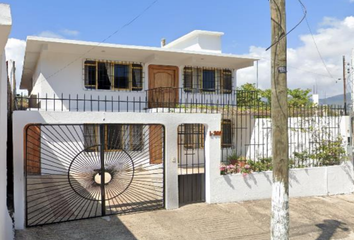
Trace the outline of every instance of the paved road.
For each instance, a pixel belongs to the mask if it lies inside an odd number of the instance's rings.
[[[92,219],[33,228],[16,232],[16,240],[25,240],[89,239],[100,240],[113,239],[126,240],[135,239],[158,240],[179,239],[177,240],[192,239],[212,240],[217,239],[237,239],[248,240],[269,239],[270,209],[270,200],[261,200],[240,203],[218,204],[194,204],[170,211],[164,210],[126,215]],[[338,195],[340,196],[301,198],[295,198],[290,200],[291,239],[300,240],[315,239],[319,240],[338,239],[354,239],[354,195]]]

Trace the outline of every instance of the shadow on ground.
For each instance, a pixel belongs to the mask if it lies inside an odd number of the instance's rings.
[[[344,232],[348,232],[348,234],[344,234],[348,236],[349,234],[349,228],[348,228],[346,223],[340,221],[334,220],[324,220],[323,223],[319,224],[316,224],[316,228],[317,227],[322,231],[320,235],[316,240],[328,240],[332,239],[333,236],[338,230]],[[342,236],[342,237],[346,237],[347,236]]]
[[[125,240],[135,240],[137,239],[130,231],[117,217],[113,216],[114,217],[106,217],[91,219],[62,223],[30,228],[24,229],[26,230],[16,231],[16,240],[57,240],[70,239],[77,240],[75,239],[100,240],[110,240],[114,239]]]

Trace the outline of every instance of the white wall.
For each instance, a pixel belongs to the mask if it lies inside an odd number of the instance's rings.
[[[353,162],[348,161],[339,166],[318,167],[299,169],[291,169],[289,175],[289,187],[290,197],[326,196],[328,195],[343,194],[348,194],[354,192]],[[212,181],[214,191],[212,196],[211,203],[217,203],[252,200],[271,198],[272,188],[272,180],[273,176],[271,171],[249,174],[246,176],[242,176],[242,174],[222,175],[215,174],[215,177]]]
[[[41,98],[54,98],[52,97],[60,98],[62,93],[65,99],[69,98],[73,99],[70,106],[71,111],[80,110],[84,109],[83,101],[77,105],[75,100],[77,96],[79,98],[89,100],[92,96],[92,100],[104,100],[105,98],[109,101],[118,101],[118,98],[121,102],[118,108],[117,102],[113,106],[113,111],[119,110],[124,111],[128,108],[125,102],[129,97],[129,101],[136,101],[136,104],[130,103],[128,107],[132,112],[135,107],[135,111],[142,110],[148,107],[143,103],[139,103],[139,101],[146,102],[146,90],[148,90],[148,78],[149,74],[148,69],[152,61],[154,65],[170,65],[179,67],[179,87],[183,89],[183,70],[185,65],[193,65],[193,63],[183,63],[172,61],[168,62],[157,59],[149,59],[143,64],[144,80],[143,91],[103,90],[89,90],[84,88],[83,71],[84,63],[85,59],[99,59],[115,61],[138,61],[128,56],[121,56],[117,57],[109,55],[99,55],[89,54],[83,58],[81,54],[72,54],[53,52],[46,50],[42,50],[33,78],[34,87],[31,94],[37,95]],[[229,103],[235,104],[236,100],[234,94],[212,94],[186,93],[180,90],[179,95],[180,101],[192,103],[214,103],[225,104]],[[42,101],[41,106],[42,109],[54,109],[53,101],[49,100],[48,102]],[[61,101],[55,101],[55,109],[61,112]],[[63,111],[69,110],[69,101],[64,101]],[[236,74],[233,70],[233,90],[236,86]],[[87,101],[84,110],[91,110],[91,104]],[[92,107],[93,110],[98,110],[97,102],[93,102]],[[112,111],[112,105],[108,101],[107,105],[107,111]],[[104,111],[106,104],[100,103],[100,111]],[[70,65],[66,66],[68,62],[72,62]]]
[[[144,113],[120,113],[98,112],[42,112],[16,111],[13,116],[14,120],[13,134],[14,136],[14,161],[15,193],[14,197],[15,201],[15,228],[20,229],[24,228],[25,211],[25,190],[23,146],[24,140],[24,128],[27,124],[34,123],[63,124],[89,124],[115,123],[132,124],[161,124],[165,126],[165,190],[165,205],[167,209],[178,208],[178,166],[176,161],[178,157],[177,134],[177,129],[180,124],[189,123],[196,123],[205,124],[205,132],[214,131],[220,131],[221,114],[194,114],[152,113],[148,114]],[[206,166],[216,165],[218,170],[220,159],[220,137],[211,137],[207,134],[205,145]],[[210,202],[213,191],[210,179],[215,179],[210,175],[215,174],[214,168],[206,168],[206,200]]]
[[[10,9],[9,5],[5,4],[0,4],[0,134],[0,200],[0,240],[6,240],[13,239],[13,232],[12,221],[9,215],[6,202],[7,195],[6,192],[7,183],[6,160],[7,128],[7,109],[8,111],[7,102],[7,79],[6,66],[5,53],[4,48],[8,38],[11,28],[12,23]]]

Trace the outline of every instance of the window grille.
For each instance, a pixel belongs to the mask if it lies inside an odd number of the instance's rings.
[[[187,66],[184,68],[184,72],[183,87],[185,92],[209,92],[228,93],[232,93],[232,71],[228,69],[203,68],[197,67],[191,67]]]
[[[222,122],[222,147],[224,148],[231,147],[232,145],[232,127],[231,120],[228,119],[224,119]]]
[[[114,62],[106,61],[86,60],[84,64],[84,83],[86,89],[117,90],[121,90],[142,91],[143,87],[143,76],[142,65],[136,63]]]
[[[204,148],[204,137],[205,139],[204,132],[204,125],[200,124],[184,124],[184,130],[183,134],[184,138],[184,144],[185,148],[191,149],[195,149]]]

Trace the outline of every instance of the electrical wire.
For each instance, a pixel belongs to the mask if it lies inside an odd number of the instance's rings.
[[[96,45],[91,48],[86,52],[77,58],[70,62],[66,65],[57,71],[55,72],[46,79],[47,80],[56,75],[71,65],[77,61],[81,59],[94,49],[101,45],[101,44],[106,42],[109,39],[119,32],[133,23],[158,2],[160,0],[155,0],[152,2],[144,9],[137,15],[131,20],[123,25],[118,29],[111,34]]]
[[[267,51],[273,46],[276,44],[289,34],[293,31],[303,22],[307,15],[307,10],[303,3],[300,1],[302,0],[298,0],[301,5],[302,5],[304,12],[304,14],[301,20],[290,30],[285,34],[281,35],[278,40],[270,45],[266,50]],[[269,0],[272,1],[277,5],[275,1],[273,0]],[[278,5],[277,8],[279,8]],[[272,20],[273,22],[273,19]]]
[[[320,52],[317,44],[313,35],[313,33],[308,22],[307,18],[305,19],[306,21],[306,23],[310,33],[315,46],[319,56],[327,72],[331,79],[332,77],[333,79],[333,77],[328,68],[323,58],[321,53]]]

